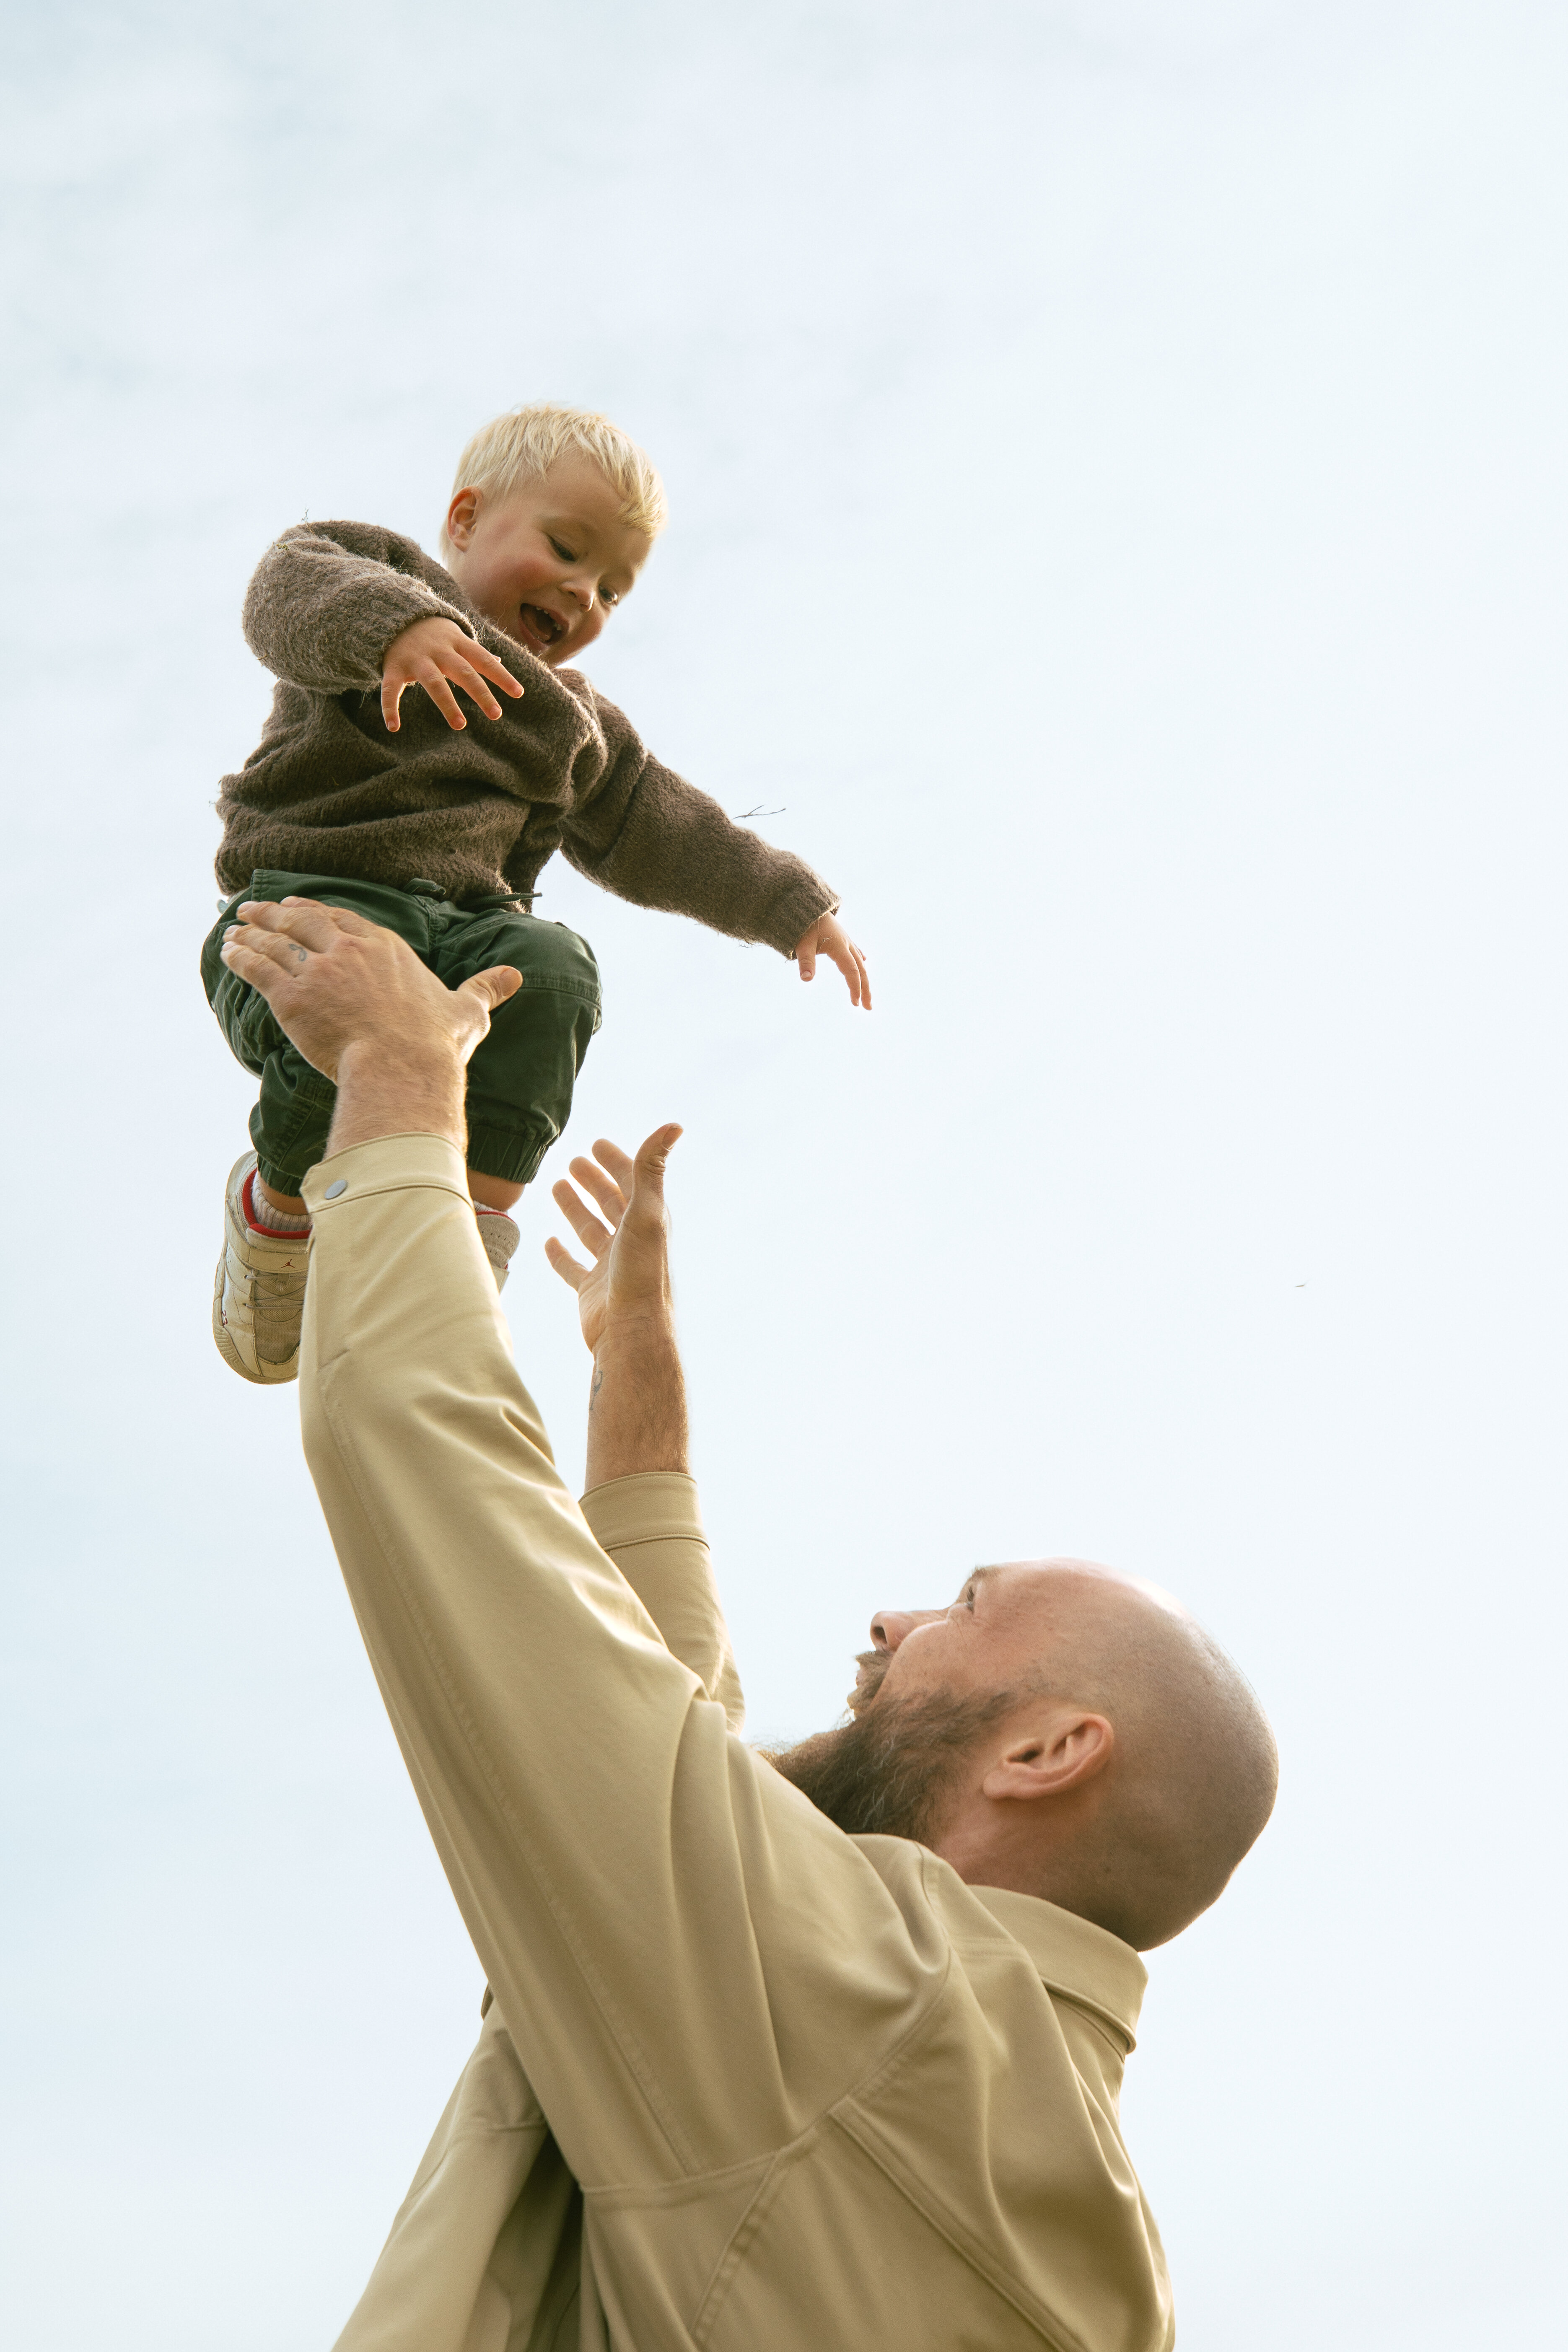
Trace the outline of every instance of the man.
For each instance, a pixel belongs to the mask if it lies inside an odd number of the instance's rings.
[[[1173,1603],[1082,1563],[1016,1563],[973,1575],[949,1610],[880,1615],[847,1726],[768,1761],[734,1737],[739,1703],[691,1489],[665,1254],[661,1171],[679,1129],[574,1168],[605,1220],[563,1186],[592,1269],[554,1247],[595,1357],[586,1497],[571,1500],[512,1361],[463,1181],[463,1065],[516,975],[491,971],[448,993],[396,938],[341,909],[292,901],[246,907],[223,952],[339,1093],[329,1156],[306,1181],[314,1232],[300,1379],[306,1451],[380,1685],[449,1881],[494,1992],[483,2034],[342,2343],[342,2352],[830,2351],[853,2345],[958,2352],[1162,2352],[1174,2338],[1163,2257],[1117,2126],[1118,2092],[1145,1976],[1134,1948],[1164,1941],[1215,1899],[1270,1811],[1273,1741],[1246,1683]]]

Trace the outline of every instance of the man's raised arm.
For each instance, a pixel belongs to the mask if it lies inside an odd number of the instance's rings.
[[[444,1866],[518,2051],[577,2179],[647,2187],[769,2159],[908,2032],[940,1990],[945,1959],[910,1932],[877,1870],[805,1800],[734,1739],[700,1678],[676,1659],[556,1475],[542,1423],[513,1368],[463,1181],[462,1062],[514,982],[493,971],[448,992],[398,940],[344,912],[289,902],[250,909],[224,950],[232,969],[261,989],[300,1049],[340,1087],[330,1156],[306,1181],[315,1226],[300,1374],[307,1455],[375,1673]],[[685,1436],[667,1306],[646,1297],[618,1341],[597,1349],[593,1475],[680,1480]],[[656,1139],[602,1262],[610,1288],[656,1228],[656,1167],[673,1137]]]
[[[673,1323],[662,1175],[679,1128],[666,1127],[648,1139],[634,1159],[604,1139],[570,1166],[572,1175],[603,1214],[597,1216],[570,1182],[557,1181],[552,1194],[593,1260],[586,1267],[552,1238],[544,1245],[553,1268],[576,1294],[584,1340],[593,1358],[583,1511],[596,1538],[637,1591],[670,1651],[698,1675],[706,1694],[723,1706],[731,1730],[742,1729],[745,1709],[688,1465],[685,1386]]]

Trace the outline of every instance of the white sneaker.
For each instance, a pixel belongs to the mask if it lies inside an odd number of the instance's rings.
[[[255,1383],[288,1382],[297,1378],[310,1234],[287,1235],[266,1231],[251,1222],[251,1189],[258,1160],[253,1151],[244,1154],[231,1170],[226,1186],[225,1248],[217,1265],[213,1302],[213,1332],[219,1352],[231,1369]]]
[[[479,1235],[493,1273],[498,1292],[504,1289],[510,1268],[510,1263],[519,1245],[520,1229],[514,1221],[503,1213],[487,1209],[477,1213]]]

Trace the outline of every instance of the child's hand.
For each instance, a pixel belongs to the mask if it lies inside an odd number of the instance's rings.
[[[844,974],[853,1003],[870,1011],[871,993],[866,957],[849,938],[835,916],[826,913],[805,933],[793,950],[804,982],[814,978],[816,955],[823,954],[834,961]]]
[[[500,707],[485,680],[491,680],[513,699],[523,695],[524,688],[500,660],[453,622],[438,615],[412,624],[394,639],[384,659],[381,696],[382,717],[389,732],[399,730],[399,705],[404,690],[410,685],[419,685],[429,694],[454,730],[468,725],[447,681],[459,685],[489,719],[500,719]]]

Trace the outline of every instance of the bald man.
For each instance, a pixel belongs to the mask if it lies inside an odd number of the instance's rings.
[[[1166,1942],[1215,1900],[1271,1812],[1278,1770],[1273,1739],[1250,1687],[1221,1650],[1168,1594],[1090,1562],[1047,1560],[977,1568],[965,1581],[958,1601],[946,1611],[879,1611],[848,1702],[852,1721],[770,1758],[843,1831],[914,1838],[942,1855],[967,1883],[1030,1893],[1094,1922],[1140,1951]]]
[[[342,910],[292,901],[244,908],[223,952],[339,1092],[328,1158],[305,1181],[314,1226],[300,1383],[307,1454],[373,1664],[426,1820],[490,1986],[482,2033],[348,2327],[340,2352],[829,2352],[874,2345],[896,2352],[1163,2352],[1174,2337],[1164,2259],[1119,2130],[1118,2096],[1145,1978],[1137,1952],[1171,1937],[1217,1897],[1273,1804],[1275,1748],[1253,1694],[1222,1653],[1166,1596],[1080,1561],[1018,1562],[975,1571],[945,1610],[879,1612],[844,1725],[766,1759],[739,1740],[740,1698],[688,1470],[684,1396],[670,1310],[661,1181],[676,1128],[651,1137],[635,1160],[602,1143],[556,1192],[591,1263],[552,1245],[594,1357],[586,1495],[572,1500],[514,1368],[464,1182],[463,1066],[517,975],[498,970],[448,992],[398,939]]]

